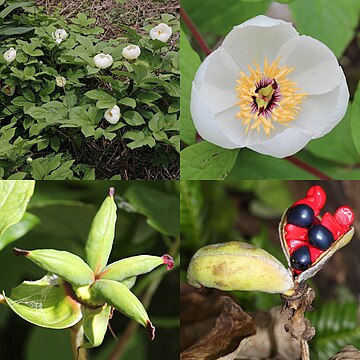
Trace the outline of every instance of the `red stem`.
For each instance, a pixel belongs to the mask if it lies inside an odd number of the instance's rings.
[[[211,53],[211,49],[210,49],[200,33],[195,25],[183,7],[180,7],[180,13],[181,17],[188,28],[191,32],[195,40],[206,55],[208,55]],[[308,164],[297,158],[293,156],[288,156],[290,157],[283,158],[296,166],[313,175],[322,180],[332,180],[329,176]],[[202,138],[196,133],[197,140]]]
[[[191,32],[194,38],[202,50],[206,55],[206,56],[210,54],[211,53],[211,49],[210,49],[198,30],[194,23],[192,21],[182,6],[180,9],[180,15],[182,19],[188,28]]]
[[[332,180],[330,177],[317,169],[299,159],[293,156],[288,156],[290,157],[283,158],[286,160],[308,172],[322,180]]]

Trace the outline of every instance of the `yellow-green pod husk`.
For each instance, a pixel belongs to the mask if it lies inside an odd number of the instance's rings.
[[[228,291],[236,290],[247,291],[259,291],[271,293],[285,293],[294,286],[291,274],[276,258],[266,251],[243,242],[230,242],[226,243],[216,244],[206,246],[197,251],[190,263],[187,274],[188,282],[193,286],[197,288],[206,287],[215,288]]]

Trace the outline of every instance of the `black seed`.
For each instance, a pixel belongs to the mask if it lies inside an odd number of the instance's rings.
[[[322,225],[315,225],[310,228],[308,233],[309,239],[309,243],[313,246],[321,250],[326,250],[330,247],[334,240],[334,238],[332,232],[328,229]]]
[[[311,258],[309,249],[307,246],[303,246],[294,251],[290,258],[292,268],[302,271],[308,269],[311,264]]]
[[[294,225],[305,228],[310,226],[313,222],[315,216],[314,213],[313,209],[307,205],[303,204],[299,204],[290,209],[290,210],[287,216],[287,222]]]

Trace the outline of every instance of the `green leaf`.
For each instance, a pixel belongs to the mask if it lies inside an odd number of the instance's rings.
[[[360,327],[358,321],[358,304],[354,301],[350,301],[345,303],[334,302],[328,303],[322,303],[320,308],[313,312],[307,314],[307,316],[316,330],[315,336],[311,342],[311,346],[313,354],[312,358],[319,360],[327,360],[342,348],[350,344],[351,344],[358,348],[360,347]]]
[[[130,125],[136,126],[139,125],[144,124],[145,122],[141,114],[135,111],[128,111],[123,114],[123,116],[124,120]]]
[[[128,106],[132,108],[135,108],[136,107],[136,103],[135,99],[131,98],[124,98],[120,100],[119,103],[123,105]]]
[[[180,44],[180,49],[181,57],[187,60],[181,62],[180,69],[181,67],[181,80],[180,84],[181,90],[180,106],[181,130],[181,140],[189,145],[195,143],[196,139],[196,130],[191,117],[190,108],[190,100],[192,81],[193,81],[197,70],[201,63],[199,56],[192,48],[185,34],[181,29]]]
[[[351,132],[353,141],[358,154],[360,154],[360,80],[358,84],[358,85],[351,108]],[[343,141],[347,143],[349,141]]]
[[[200,240],[206,239],[203,235],[204,215],[204,196],[202,192],[200,181],[180,181],[180,221],[182,246],[187,241],[197,243],[195,244],[204,243]]]
[[[289,5],[298,31],[304,34],[309,35],[325,43],[335,54],[339,58],[355,35],[354,34],[359,19],[360,3],[358,0],[303,0],[299,1],[295,1]]]
[[[353,113],[352,108],[349,107],[345,116],[337,126],[329,133],[323,137],[315,140],[310,141],[306,148],[311,153],[320,158],[334,161],[340,164],[349,164],[347,165],[355,164],[360,160],[353,140],[355,135],[352,134],[351,123],[351,117]]]
[[[181,153],[181,180],[214,180],[225,179],[233,167],[240,149],[225,149],[204,141],[203,141],[185,148]]]
[[[226,0],[226,7],[221,1],[215,0],[203,0],[200,7],[198,2],[193,0],[182,0],[181,6],[185,9],[202,34],[210,34],[218,36],[224,36],[235,26],[257,15],[264,14],[272,1],[266,0],[258,3],[244,3],[238,0]],[[213,36],[214,37],[210,39],[212,43],[216,42],[217,38]]]
[[[173,195],[167,194],[158,190],[139,185],[136,185],[129,188],[125,193],[125,197],[137,212],[147,217],[147,221],[149,225],[164,234],[179,237],[179,198]]]
[[[239,152],[238,157],[234,166],[227,179],[228,180],[253,179],[292,179],[296,180],[303,179],[317,179],[314,176],[284,159],[279,159],[269,156],[260,154],[245,148]]]
[[[81,320],[82,316],[80,308],[80,303],[74,301],[68,294],[67,285],[59,278],[52,275],[45,275],[42,279],[35,281],[25,281],[21,284],[12,290],[10,298],[5,296],[6,302],[14,312],[27,321],[39,326],[55,329],[59,329],[68,328],[74,325]]]
[[[1,201],[0,210],[0,235],[2,235],[7,228],[12,225],[20,221],[24,215],[28,203],[32,195],[34,190],[35,182],[31,180],[24,180],[20,181],[12,180],[0,180],[0,197]]]
[[[151,91],[146,91],[148,92],[140,93],[137,96],[137,100],[144,103],[151,103],[159,99],[161,99],[162,96],[159,94],[155,92]]]
[[[117,100],[106,92],[102,90],[91,90],[87,92],[84,95],[94,100],[98,100],[98,101],[96,105],[97,108],[110,108],[114,106],[117,102]]]
[[[38,224],[40,223],[40,219],[36,216],[30,213],[26,212],[23,217],[18,223],[12,225],[6,229],[4,233],[0,237],[0,251],[6,246],[11,243],[17,240],[26,234]]]

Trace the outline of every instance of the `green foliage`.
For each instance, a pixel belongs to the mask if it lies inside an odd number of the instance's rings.
[[[334,0],[330,1],[324,0],[302,0],[300,1],[295,1],[290,4],[290,8],[299,32],[313,37],[323,42],[330,47],[337,57],[341,56],[352,39],[359,20],[360,4],[358,0]]]
[[[181,152],[181,180],[196,180],[200,179],[205,180],[221,180],[225,179],[235,164],[236,158],[239,152],[239,149],[234,149],[232,150],[221,148],[205,141],[189,146]]]
[[[322,304],[322,306],[315,311],[307,314],[307,316],[316,330],[315,336],[310,343],[312,354],[312,358],[315,360],[324,360],[328,359],[345,346],[352,345],[358,348],[360,347],[360,325],[358,319],[358,305],[355,301],[343,302],[345,303],[334,302]]]
[[[191,59],[191,61],[183,61],[181,65],[181,94],[182,94],[180,102],[181,114],[181,140],[189,145],[195,143],[196,134],[196,130],[193,123],[191,118],[190,107],[191,84],[195,76],[196,71],[200,65],[200,59],[198,55],[192,48],[190,44],[184,31],[181,31],[181,36],[180,40],[181,48],[180,52],[183,59]]]
[[[12,46],[17,52],[16,59],[9,64],[0,56],[0,76],[4,80],[1,94],[0,119],[3,125],[0,131],[2,177],[7,178],[16,171],[19,178],[50,179],[71,179],[92,177],[95,170],[80,163],[76,165],[73,153],[80,150],[89,141],[110,143],[117,138],[123,138],[126,146],[130,149],[150,147],[161,153],[169,148],[179,152],[179,99],[180,95],[179,68],[179,58],[176,45],[170,45],[151,39],[149,35],[141,35],[132,29],[123,26],[124,36],[106,41],[98,39],[105,30],[94,25],[95,20],[81,13],[69,23],[41,14],[24,14],[22,19],[34,28],[34,35],[30,38],[8,40],[3,46],[2,53]],[[110,54],[114,60],[112,66],[106,69],[97,68],[92,58],[99,53]],[[135,60],[126,60],[122,55],[122,51],[128,44],[138,44],[141,49],[141,56]],[[120,121],[110,125],[104,118],[105,112],[117,104],[120,108]],[[65,29],[69,36],[57,44],[54,38],[55,29]],[[163,15],[175,34],[179,29],[178,22],[172,15]],[[57,86],[56,77],[64,77],[67,81],[64,87]],[[153,25],[148,24],[143,29],[148,34]],[[37,160],[25,162],[29,156]]]
[[[33,26],[27,26],[22,19],[14,14],[18,12],[19,9],[26,10],[30,11],[34,9],[35,4],[34,0],[28,1],[17,0],[13,1],[0,0],[0,37],[7,37],[17,35],[21,35],[29,32],[33,30]]]

